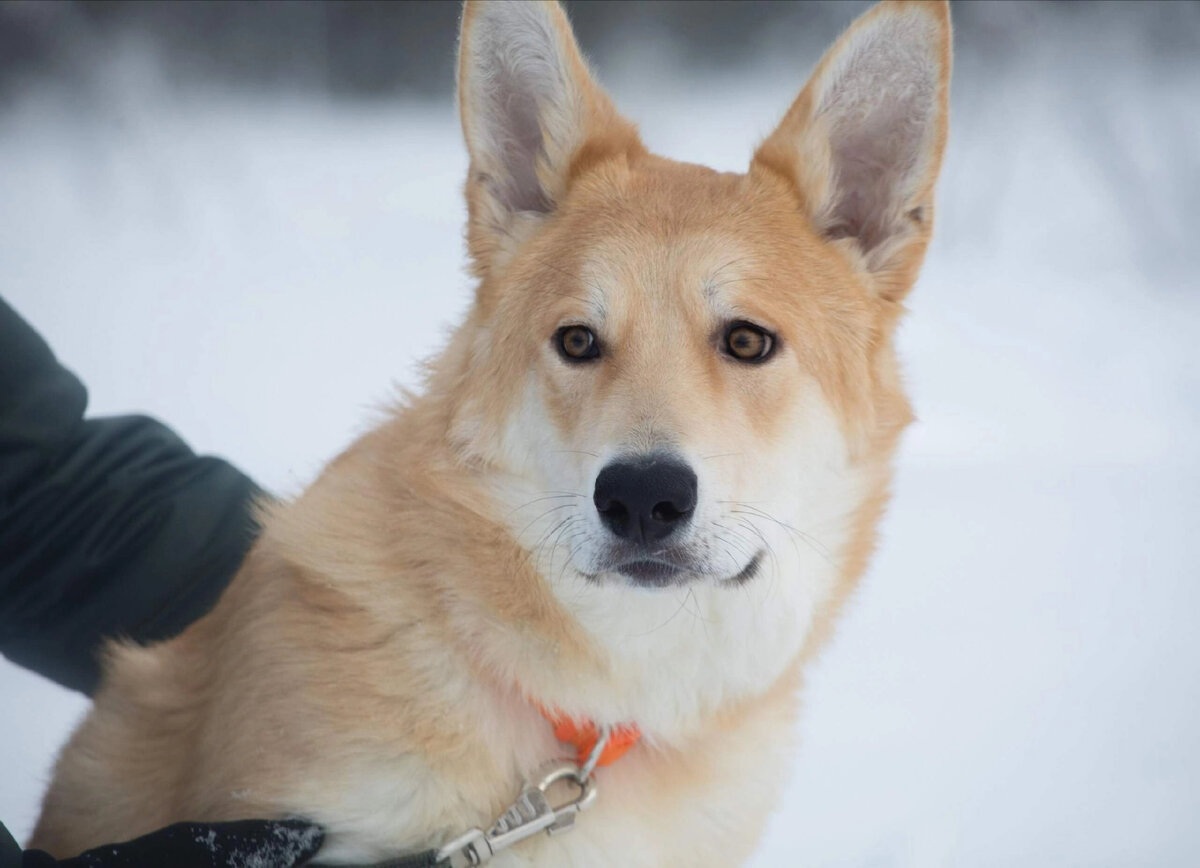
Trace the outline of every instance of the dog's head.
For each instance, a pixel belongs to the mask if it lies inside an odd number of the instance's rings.
[[[944,3],[884,3],[865,15],[835,44],[744,174],[725,174],[651,155],[588,72],[562,9],[554,2],[468,2],[463,15],[459,68],[459,108],[470,158],[468,244],[480,286],[469,321],[460,333],[453,436],[468,456],[489,467],[515,533],[543,561],[543,572],[597,583],[655,587],[697,582],[744,587],[796,548],[836,562],[878,477],[856,471],[885,462],[909,413],[895,374],[890,335],[930,236],[934,184],[946,135],[950,21]]]

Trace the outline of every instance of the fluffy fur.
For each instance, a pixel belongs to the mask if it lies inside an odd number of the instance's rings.
[[[645,737],[621,762],[598,773],[599,800],[568,836],[533,838],[495,860],[494,865],[732,865],[750,854],[784,778],[801,674],[865,566],[886,495],[891,457],[911,413],[898,379],[891,335],[931,234],[933,187],[946,135],[950,32],[945,3],[885,2],[863,16],[833,47],[744,174],[725,174],[651,155],[593,80],[556,3],[467,2],[462,23],[458,95],[470,161],[468,247],[479,285],[471,312],[431,367],[426,387],[340,456],[298,500],[264,508],[262,536],[215,610],[176,639],[149,648],[114,643],[94,708],[62,753],[32,844],[62,856],[178,821],[304,815],[329,830],[323,863],[369,861],[441,843],[470,826],[488,826],[533,768],[563,752],[530,700],[603,723],[637,722]],[[590,498],[597,473],[613,456],[670,448],[699,475],[699,502],[686,539],[696,565],[683,584],[643,589],[604,569],[605,532]],[[742,365],[719,352],[721,328],[732,320],[752,320],[778,335],[779,351],[764,365]],[[556,328],[585,322],[606,346],[601,360],[568,366],[551,345]],[[762,565],[750,581],[732,581],[758,555]]]

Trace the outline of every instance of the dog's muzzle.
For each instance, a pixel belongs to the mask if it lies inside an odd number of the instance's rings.
[[[653,585],[670,584],[676,574],[686,568],[673,557],[664,557],[674,540],[668,539],[690,523],[698,500],[697,476],[688,464],[672,456],[656,454],[613,461],[602,469],[596,479],[593,502],[603,525],[614,538],[614,549],[622,555],[611,568],[638,582]]]

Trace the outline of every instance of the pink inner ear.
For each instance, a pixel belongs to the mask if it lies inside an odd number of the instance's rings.
[[[527,211],[550,212],[552,204],[539,182],[536,171],[537,162],[543,151],[543,136],[539,121],[537,98],[526,83],[519,80],[519,72],[501,64],[488,92],[489,112],[493,118],[499,119],[496,144],[500,151],[500,157],[508,175],[502,179],[490,179],[494,195],[511,212]]]
[[[881,27],[847,50],[851,53],[834,67],[832,80],[823,93],[818,114],[826,120],[836,181],[833,201],[829,203],[827,233],[832,237],[856,237],[864,251],[869,251],[901,229],[928,157],[937,99],[937,70],[924,36]]]
[[[471,53],[469,108],[472,114],[473,142],[480,160],[481,178],[500,205],[510,213],[523,211],[548,212],[553,208],[551,198],[538,179],[537,167],[545,155],[547,126],[562,125],[571,90],[559,37],[544,7],[533,3],[484,5],[463,49]]]

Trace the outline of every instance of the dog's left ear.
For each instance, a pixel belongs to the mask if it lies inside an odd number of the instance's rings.
[[[635,127],[617,114],[606,94],[594,81],[579,50],[565,12],[555,0],[465,0],[461,25],[458,74],[459,107],[470,163],[466,189],[469,213],[468,242],[477,272],[482,275],[506,259],[535,226],[559,207],[573,177],[607,157],[643,150]]]
[[[751,169],[772,171],[792,183],[815,230],[844,249],[856,264],[871,275],[880,295],[898,301],[914,282],[931,232],[934,187],[947,135],[948,90],[951,61],[951,31],[948,4],[943,0],[885,0],[859,18],[826,54],[781,123],[758,149]]]

